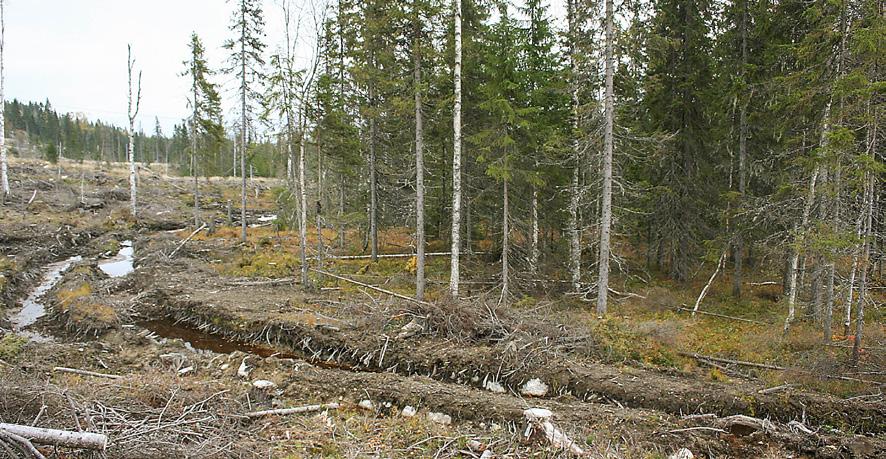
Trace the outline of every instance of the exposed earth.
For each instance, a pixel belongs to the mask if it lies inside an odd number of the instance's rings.
[[[40,161],[12,161],[13,196],[0,210],[0,300],[0,422],[108,435],[107,457],[576,457],[668,457],[684,447],[698,457],[886,457],[886,403],[883,398],[883,323],[869,325],[872,343],[860,367],[851,371],[838,360],[815,360],[843,348],[822,350],[797,338],[776,344],[796,358],[787,371],[733,365],[679,355],[706,349],[687,345],[691,330],[781,337],[771,328],[681,316],[664,303],[659,285],[639,291],[636,308],[649,306],[664,321],[643,320],[646,328],[625,335],[621,324],[639,322],[628,298],[621,318],[597,321],[582,303],[549,288],[509,306],[499,305],[494,286],[486,286],[483,255],[469,257],[467,272],[476,274],[470,297],[457,302],[433,290],[427,303],[409,301],[313,271],[308,289],[298,283],[297,234],[274,225],[275,197],[283,185],[271,179],[251,183],[248,243],[239,242],[239,222],[228,220],[227,201],[238,199],[236,179],[200,180],[206,229],[194,234],[190,180],[141,170],[139,218],[129,217],[128,187],[123,169],[95,163],[51,165]],[[334,242],[318,261],[316,234],[311,236],[312,267],[409,296],[409,258],[335,259],[336,255],[361,255],[358,231],[348,232],[345,247],[335,246],[337,232],[330,227],[322,239]],[[537,431],[527,435],[526,408],[545,408],[553,412],[552,423],[571,442],[556,444]],[[45,457],[100,457],[98,453],[77,449],[40,447]],[[387,253],[403,253],[404,229],[390,229],[383,237]],[[303,413],[274,416],[246,416],[258,410],[326,405]],[[432,284],[445,281],[446,258],[432,258],[428,275]],[[120,377],[115,379],[58,370],[57,366]],[[673,338],[663,324],[675,327],[681,337]]]

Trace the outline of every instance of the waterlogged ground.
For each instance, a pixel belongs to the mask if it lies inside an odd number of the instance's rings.
[[[260,182],[249,206],[250,240],[240,244],[238,227],[226,227],[226,201],[236,193],[236,182],[201,181],[204,215],[212,228],[183,243],[193,230],[188,181],[143,171],[141,217],[128,218],[125,172],[94,164],[62,164],[61,170],[39,162],[13,161],[13,200],[0,210],[0,240],[5,258],[0,265],[0,297],[5,301],[0,348],[0,421],[60,429],[100,431],[110,436],[108,457],[477,457],[570,457],[580,452],[589,457],[666,457],[684,447],[700,457],[884,457],[886,410],[882,395],[883,356],[872,349],[885,334],[879,322],[869,326],[873,343],[860,368],[850,374],[840,357],[845,348],[821,346],[799,326],[797,334],[782,342],[764,326],[705,318],[689,320],[673,309],[697,290],[624,283],[624,289],[645,296],[616,303],[612,319],[596,321],[581,303],[549,287],[502,307],[491,283],[495,262],[478,255],[467,259],[469,299],[454,303],[442,294],[447,268],[446,257],[431,257],[429,304],[417,304],[312,272],[309,289],[298,283],[297,237],[274,226],[273,181]],[[335,254],[360,254],[360,234],[348,233],[346,248],[330,247],[321,269],[408,295],[414,266],[407,258],[335,260]],[[698,361],[678,355],[677,350],[796,365],[797,371],[775,372]],[[738,311],[729,310],[715,286],[709,301],[732,315],[754,311],[756,320],[776,322],[778,310],[761,289]],[[524,409],[551,409],[554,425],[570,442],[553,444],[540,432],[528,435]],[[245,417],[257,410],[328,404],[300,415]],[[408,243],[408,229],[386,231],[389,253]],[[57,365],[123,377],[106,379],[52,371]],[[45,449],[47,457],[77,457],[82,451]],[[336,230],[329,228],[323,240],[337,241]],[[86,184],[86,196],[79,197],[81,173]],[[840,375],[851,380],[823,378],[821,374]]]

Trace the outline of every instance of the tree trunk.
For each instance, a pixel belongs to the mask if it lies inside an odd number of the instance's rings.
[[[538,265],[540,256],[539,243],[539,228],[538,205],[538,191],[537,187],[534,183],[532,186],[531,197],[531,243],[529,265],[529,273],[534,276],[538,273]]]
[[[606,14],[605,75],[605,115],[602,189],[600,242],[598,266],[598,293],[596,309],[597,317],[606,315],[609,278],[610,239],[612,215],[611,207],[612,195],[612,169],[614,141],[613,137],[614,109],[613,79],[614,67],[613,43],[614,39],[613,24],[613,0],[606,0],[605,5]]]
[[[298,199],[299,209],[300,260],[301,264],[301,278],[302,286],[305,290],[309,288],[308,275],[308,266],[306,253],[307,247],[307,197],[305,175],[305,129],[306,123],[304,118],[306,115],[301,112],[301,117],[299,137],[299,156],[298,160],[299,188],[299,195]]]
[[[369,233],[372,262],[376,262],[378,253],[377,214],[377,207],[378,203],[377,188],[376,151],[376,124],[374,110],[370,117],[369,124],[370,134],[369,157],[370,206],[369,213]],[[370,104],[375,110],[374,101],[374,84],[370,82],[369,96],[370,100]]]
[[[247,108],[246,53],[245,47],[246,41],[245,16],[245,8],[241,3],[241,38],[240,42],[241,78],[241,86],[240,90],[241,104],[241,133],[240,154],[241,192],[241,241],[245,243],[247,239],[247,221],[246,217],[247,197],[246,165],[247,151]]]
[[[423,131],[421,84],[421,57],[419,52],[420,40],[420,18],[417,3],[413,0],[414,15],[414,42],[413,46],[414,74],[415,134],[416,187],[416,219],[415,226],[416,252],[416,300],[423,300],[425,287],[425,234],[424,211],[424,163],[423,152],[424,148]]]
[[[834,304],[834,289],[835,265],[833,261],[829,261],[826,270],[827,281],[826,282],[826,298],[825,307],[823,313],[823,341],[830,344],[832,333],[833,310]]]
[[[579,108],[576,55],[575,22],[575,9],[574,0],[567,0],[568,14],[568,24],[570,55],[570,84],[571,100],[572,154],[573,169],[570,187],[569,222],[570,241],[569,264],[573,293],[579,293],[581,289],[581,232],[579,216],[580,194],[580,169],[581,165],[578,136],[579,126]]]
[[[135,120],[140,102],[140,90],[141,74],[139,73],[137,86],[138,85],[135,103],[133,106],[133,89],[132,74],[134,67],[134,61],[131,55],[131,46],[128,45],[128,85],[129,89],[128,96],[128,118],[129,122],[128,139],[128,145],[127,149],[128,153],[129,169],[130,199],[131,215],[137,217],[137,171],[135,162],[134,139],[134,132]]]
[[[872,222],[874,191],[874,178],[872,174],[868,173],[866,178],[864,238],[862,252],[860,271],[858,303],[856,317],[856,327],[852,353],[852,362],[854,366],[858,365],[861,349],[864,325],[864,308],[866,300],[866,290],[867,274],[870,264],[870,245],[872,237]]]
[[[459,264],[460,258],[461,194],[461,116],[462,90],[461,86],[462,58],[462,9],[461,0],[454,0],[454,46],[455,50],[454,71],[453,139],[452,184],[452,209],[451,240],[450,293],[453,298],[459,298],[460,268]]]
[[[788,307],[788,314],[784,323],[784,333],[787,334],[790,326],[795,317],[795,307],[797,295],[797,272],[800,249],[797,247],[793,249],[790,263],[789,274]],[[799,232],[806,228],[816,194],[815,190],[821,167],[817,165],[810,179],[809,186],[800,223],[795,228],[795,242],[800,236]]]
[[[738,187],[741,201],[740,205],[744,206],[745,202],[747,166],[747,135],[748,131],[747,120],[747,102],[743,100],[740,103],[739,124],[739,154]],[[732,293],[734,297],[740,298],[742,293],[744,246],[744,240],[741,226],[736,224],[737,228],[734,249],[734,268]],[[748,0],[743,0],[741,24],[741,68],[740,73],[743,80],[745,79],[747,62],[747,32],[748,10]],[[740,95],[744,99],[745,94]]]
[[[509,302],[509,235],[510,231],[509,218],[509,199],[508,180],[505,178],[503,185],[503,206],[502,229],[502,286],[501,301],[507,305]]]
[[[5,140],[5,110],[0,110],[0,182],[2,182],[3,203],[10,194],[10,188],[8,176],[8,169],[7,148]],[[0,0],[0,107],[5,107],[5,95],[4,91],[5,83],[5,57],[4,53],[5,45],[5,0]]]
[[[193,182],[194,206],[194,227],[198,228],[200,224],[199,185],[197,159],[197,146],[198,142],[197,137],[198,101],[196,63],[195,61],[192,66],[192,92],[193,98],[192,131],[191,154]]]
[[[344,253],[346,243],[345,232],[346,232],[344,219],[345,211],[345,190],[344,173],[339,173],[339,207],[338,211],[339,229],[339,250]]]

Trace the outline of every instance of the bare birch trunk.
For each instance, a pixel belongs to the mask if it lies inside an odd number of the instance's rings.
[[[788,298],[788,314],[784,323],[784,333],[787,334],[790,326],[795,317],[795,309],[797,293],[797,271],[800,251],[800,247],[794,247],[791,257]],[[795,242],[800,237],[799,232],[806,228],[816,194],[815,190],[821,167],[817,165],[811,177],[800,224],[795,227]]]
[[[860,267],[858,303],[856,317],[856,328],[852,352],[852,359],[853,365],[857,366],[860,356],[864,325],[864,308],[866,300],[866,289],[867,275],[870,265],[870,247],[872,236],[872,222],[874,191],[875,191],[873,174],[868,173],[865,185],[865,210],[864,239]]]
[[[305,128],[306,124],[304,118],[305,114],[301,113],[302,120],[300,124],[298,169],[299,179],[299,224],[300,246],[301,277],[302,287],[308,289],[308,266],[306,253],[307,245],[307,197],[305,175]]]
[[[8,176],[8,169],[7,148],[5,138],[5,109],[0,109],[0,182],[2,182],[3,203],[10,194],[10,188]],[[0,108],[5,107],[5,50],[5,0],[0,0]]]
[[[739,117],[739,152],[738,185],[739,193],[742,200],[741,204],[743,207],[746,190],[747,138],[748,131],[747,120],[747,102],[742,99]],[[737,228],[735,240],[733,286],[732,290],[733,296],[740,298],[742,291],[744,251],[744,240],[741,226]],[[743,80],[746,74],[747,58],[747,38],[748,0],[743,0],[741,26],[741,75]]]
[[[416,252],[416,300],[424,300],[425,280],[425,240],[424,207],[424,163],[423,152],[424,148],[423,131],[421,84],[421,57],[419,53],[420,37],[420,23],[419,12],[414,0],[413,5],[415,9],[414,28],[415,37],[413,46],[414,72],[415,137],[416,183],[416,220],[415,224]]]
[[[578,136],[579,124],[579,107],[577,73],[575,33],[575,9],[574,0],[567,0],[570,55],[570,82],[572,118],[572,157],[573,165],[572,178],[570,186],[569,222],[570,242],[569,263],[573,292],[579,293],[581,289],[581,232],[579,216],[580,196],[580,169],[581,165]]]
[[[510,231],[509,212],[509,200],[508,179],[505,179],[503,185],[503,207],[502,230],[502,286],[501,301],[507,305],[509,302],[509,235]]]
[[[344,221],[345,207],[345,191],[344,174],[339,174],[339,207],[338,211],[339,227],[339,250],[344,252],[345,246],[345,225]]]
[[[240,157],[241,189],[241,242],[247,242],[247,221],[246,217],[247,197],[246,165],[247,151],[247,107],[246,54],[245,45],[246,41],[245,18],[245,9],[241,6],[241,47],[240,51],[241,75],[241,86],[240,90],[241,102],[241,134]]]
[[[529,273],[534,276],[538,271],[538,265],[540,256],[539,243],[539,228],[538,205],[538,190],[535,184],[532,185],[531,200],[531,229],[532,233],[531,238],[531,242],[529,266]]]
[[[605,109],[604,146],[602,188],[601,219],[599,258],[598,293],[596,311],[598,317],[605,316],[607,309],[607,304],[609,277],[610,237],[612,214],[611,210],[612,192],[612,169],[614,142],[613,136],[614,112],[614,105],[613,82],[614,66],[613,43],[614,39],[613,22],[613,0],[606,0],[605,5],[606,14],[605,75]]]
[[[128,139],[128,145],[127,149],[128,153],[129,169],[130,199],[131,213],[133,217],[137,217],[137,171],[135,162],[134,139],[134,133],[135,119],[137,115],[140,103],[141,79],[141,73],[139,71],[135,104],[133,104],[133,89],[132,74],[134,67],[134,61],[131,55],[131,45],[127,45],[128,55],[128,118],[129,122]]]
[[[194,227],[197,228],[200,226],[199,184],[198,176],[197,147],[198,142],[197,137],[198,100],[197,99],[198,95],[197,88],[196,63],[192,67],[192,92],[193,98],[192,131],[191,154],[193,183],[194,205]]]
[[[461,196],[461,108],[462,90],[461,86],[462,58],[462,9],[461,0],[454,0],[454,44],[455,50],[454,73],[453,139],[452,184],[453,182],[452,197],[451,253],[450,288],[450,293],[453,298],[459,298],[460,270],[459,262],[460,258]]]

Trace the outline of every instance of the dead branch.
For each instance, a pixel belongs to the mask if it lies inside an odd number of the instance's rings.
[[[751,323],[762,325],[773,325],[773,324],[760,321],[732,316],[710,312],[700,311],[694,311],[691,309],[683,307],[678,307],[677,310],[689,312],[694,314],[695,313],[728,319],[741,321]]]
[[[71,368],[63,367],[55,367],[52,371],[70,373],[85,376],[98,377],[102,378],[115,379],[121,379],[124,377],[119,375],[99,373],[90,371]]]
[[[255,418],[278,415],[279,416],[304,413],[324,410],[329,409],[336,409],[341,406],[337,403],[333,402],[328,404],[319,404],[288,408],[267,410],[251,412],[244,414],[250,418]]]
[[[698,297],[693,308],[692,313],[693,317],[697,311],[702,301],[706,295],[710,287],[714,281],[716,277],[724,266],[726,257],[728,252],[728,247],[723,253],[719,259],[715,270],[707,283],[703,288]]]
[[[388,295],[421,305],[430,306],[430,303],[429,303],[404,295],[388,290],[377,287],[338,275],[314,268],[310,268],[309,270],[344,281]]]
[[[167,258],[172,258],[184,245],[207,226],[205,222],[201,226],[194,231],[177,246],[170,254]]]
[[[51,429],[47,429],[21,425],[0,423],[0,430],[8,432],[26,439],[34,443],[58,446],[104,451],[107,445],[107,436],[101,434],[86,432],[74,432]]]

